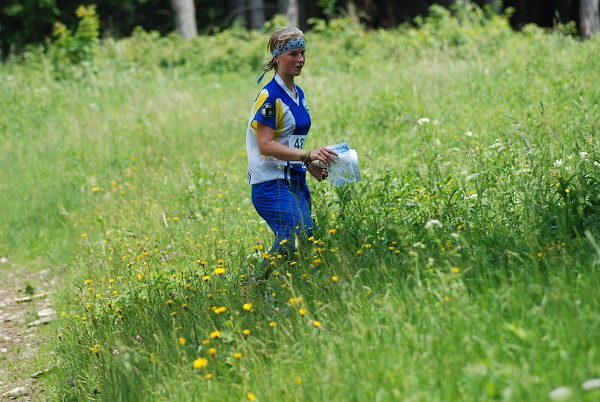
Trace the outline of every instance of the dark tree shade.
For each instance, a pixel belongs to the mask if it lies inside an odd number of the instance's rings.
[[[54,22],[59,21],[72,28],[76,23],[75,10],[79,5],[96,4],[101,23],[101,33],[103,37],[111,36],[116,38],[130,35],[135,27],[139,26],[146,30],[153,30],[166,34],[175,30],[172,4],[170,0],[0,0],[0,48],[3,56],[22,50],[26,45],[43,43],[51,34]],[[580,29],[586,29],[585,36],[594,32],[598,15],[598,2],[593,0],[437,0],[297,0],[300,28],[308,28],[306,21],[312,17],[323,18],[342,15],[349,10],[351,2],[357,14],[367,27],[375,28],[380,27],[389,28],[412,20],[418,15],[426,15],[429,6],[435,3],[445,6],[458,2],[468,2],[496,7],[499,12],[508,7],[515,9],[510,23],[517,29],[528,23],[535,23],[544,27],[551,27],[557,23],[575,22]],[[276,13],[281,13],[289,0],[194,0],[198,32],[206,34],[228,27],[235,21],[241,21],[248,27],[261,25],[261,21],[268,20]],[[327,4],[327,15],[323,10]]]

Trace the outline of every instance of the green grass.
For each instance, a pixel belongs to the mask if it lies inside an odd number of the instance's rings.
[[[236,400],[291,401],[334,400],[545,400],[554,388],[569,386],[572,400],[595,400],[599,391],[581,391],[582,382],[600,376],[600,362],[596,336],[600,325],[598,289],[600,186],[598,128],[600,121],[599,38],[582,43],[571,38],[530,28],[514,34],[500,18],[468,24],[443,16],[419,29],[367,32],[349,23],[309,34],[306,70],[298,80],[307,95],[313,121],[309,147],[347,141],[358,151],[363,182],[340,188],[310,182],[319,230],[292,263],[277,261],[277,275],[241,295],[241,282],[272,243],[272,235],[253,209],[246,180],[245,128],[256,84],[266,34],[229,31],[191,43],[144,34],[99,48],[95,74],[72,80],[56,79],[47,56],[32,54],[30,60],[8,62],[0,72],[0,125],[2,129],[0,201],[0,253],[25,262],[41,254],[64,278],[64,290],[56,301],[60,310],[51,388],[55,400]],[[193,369],[197,358],[207,359],[207,367]]]

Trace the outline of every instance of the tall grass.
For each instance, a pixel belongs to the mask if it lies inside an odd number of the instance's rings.
[[[333,22],[308,34],[307,68],[298,81],[307,94],[313,122],[309,146],[348,141],[359,153],[363,182],[337,189],[311,182],[318,232],[291,262],[275,260],[276,272],[266,284],[254,284],[242,294],[242,282],[272,243],[272,234],[254,211],[249,198],[243,136],[250,106],[259,88],[255,85],[266,34],[235,29],[190,43],[142,32],[125,41],[104,43],[96,60],[96,73],[71,80],[55,75],[46,56],[37,54],[3,65],[0,126],[3,132],[0,204],[3,210],[1,252],[25,260],[41,254],[66,278],[56,339],[52,391],[56,400],[545,400],[553,389],[566,386],[572,399],[594,400],[600,391],[582,391],[582,382],[600,376],[596,333],[599,327],[597,290],[600,147],[598,143],[600,62],[598,38],[582,43],[567,37],[530,28],[521,33],[511,32],[503,18],[451,16],[440,10],[419,29],[365,32],[355,24]]]

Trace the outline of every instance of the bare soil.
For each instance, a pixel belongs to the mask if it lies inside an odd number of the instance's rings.
[[[24,267],[15,267],[5,258],[0,258],[0,401],[44,401],[49,399],[45,393],[42,379],[50,365],[50,358],[40,357],[41,350],[40,346],[49,341],[52,331],[47,322],[55,318],[55,314],[51,308],[51,291],[57,287],[57,281],[53,273],[50,269],[34,272]]]

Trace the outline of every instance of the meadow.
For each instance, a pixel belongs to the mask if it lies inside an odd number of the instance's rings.
[[[69,65],[54,54],[32,49],[0,66],[0,253],[19,264],[52,268],[65,286],[54,295],[58,319],[45,361],[50,371],[46,383],[52,400],[156,401],[485,401],[598,400],[600,308],[600,135],[600,35],[582,43],[565,29],[548,32],[531,26],[514,33],[504,18],[475,11],[454,16],[438,9],[418,27],[368,31],[352,20],[317,21],[307,36],[307,64],[297,82],[306,93],[313,122],[308,148],[346,141],[359,153],[362,182],[338,187],[310,181],[317,232],[291,261],[272,259],[276,271],[267,282],[241,289],[273,242],[273,234],[252,208],[246,170],[245,131],[271,26],[260,32],[236,28],[188,42],[139,30],[128,39],[103,41],[91,62]]]

